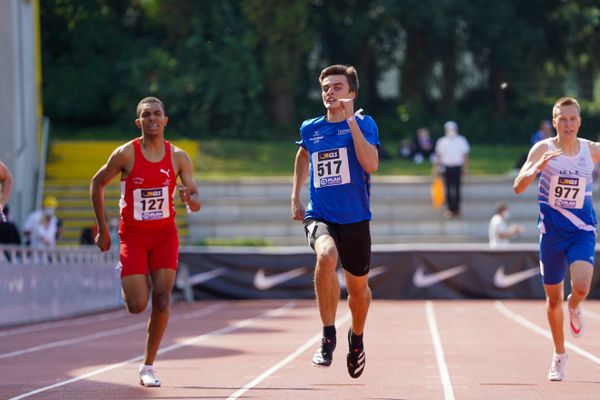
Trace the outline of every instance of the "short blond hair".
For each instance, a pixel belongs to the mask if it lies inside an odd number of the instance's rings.
[[[567,97],[562,97],[557,100],[554,104],[552,111],[552,117],[553,119],[558,115],[560,107],[565,106],[575,105],[578,111],[579,114],[580,112],[580,106],[578,102],[575,98],[566,96]]]

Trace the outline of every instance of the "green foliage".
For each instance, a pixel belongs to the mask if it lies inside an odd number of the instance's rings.
[[[325,113],[319,98],[317,77],[322,68],[333,63],[352,64],[358,69],[361,84],[357,104],[377,120],[383,138],[395,141],[411,136],[419,126],[427,126],[438,136],[444,120],[454,119],[473,143],[527,144],[540,119],[548,118],[553,100],[564,95],[575,95],[581,100],[584,120],[582,136],[596,137],[600,128],[600,6],[592,1],[539,0],[490,2],[485,0],[337,0],[333,1],[273,0],[41,0],[44,110],[61,132],[105,130],[131,137],[136,104],[140,98],[152,94],[164,100],[172,132],[194,138],[284,139],[297,132],[301,120]],[[394,73],[398,79],[384,79]]]

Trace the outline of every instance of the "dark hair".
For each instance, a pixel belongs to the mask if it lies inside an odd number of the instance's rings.
[[[150,97],[146,97],[139,101],[139,102],[136,109],[136,114],[138,118],[140,117],[141,109],[143,104],[154,103],[158,103],[161,107],[163,111],[163,113],[165,113],[165,109],[164,105],[162,101],[156,97],[148,96]]]
[[[498,214],[502,212],[503,211],[507,210],[508,208],[507,204],[503,202],[501,202],[496,204],[496,214]]]
[[[359,82],[356,69],[352,66],[348,65],[342,65],[338,64],[329,66],[322,70],[319,79],[320,85],[327,76],[334,75],[343,75],[347,77],[350,92],[354,92],[357,97],[358,95]]]

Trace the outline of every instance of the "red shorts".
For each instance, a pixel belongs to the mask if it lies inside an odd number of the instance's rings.
[[[121,277],[135,274],[140,274],[147,275],[159,269],[164,268],[177,269],[179,248],[179,243],[177,231],[174,225],[161,229],[129,229],[120,232],[120,261],[122,268],[121,273]]]

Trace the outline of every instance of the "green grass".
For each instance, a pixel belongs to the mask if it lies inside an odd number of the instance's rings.
[[[237,179],[245,177],[291,177],[293,173],[295,155],[298,148],[292,140],[285,142],[238,140],[216,140],[201,141],[198,159],[194,161],[198,179],[207,180],[230,179]],[[517,160],[529,148],[522,146],[474,145],[471,149],[469,167],[469,175],[495,175],[507,173],[513,168]],[[431,163],[427,162],[417,164],[411,161],[396,158],[381,160],[379,169],[376,174],[380,176],[389,175],[431,175]],[[395,149],[389,147],[388,152],[395,155]]]

